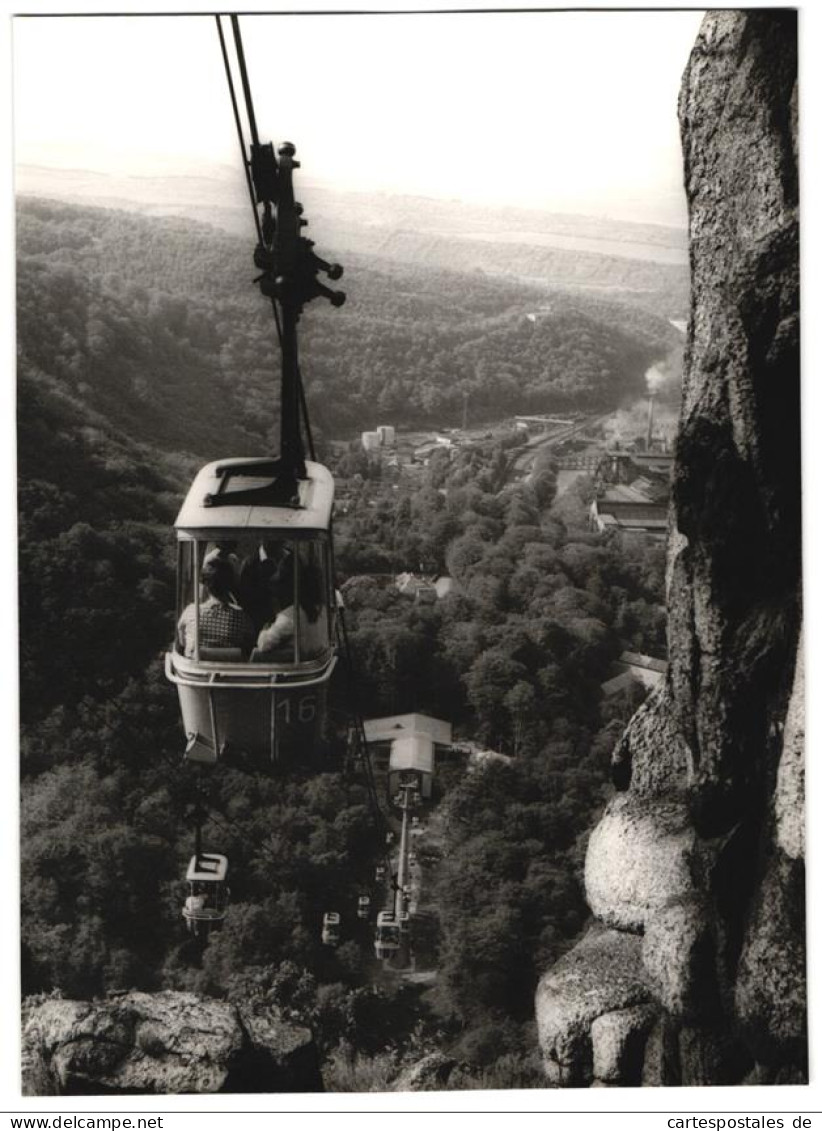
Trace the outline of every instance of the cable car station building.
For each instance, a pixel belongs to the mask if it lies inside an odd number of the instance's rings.
[[[452,747],[452,728],[449,722],[419,713],[411,713],[363,721],[366,740],[379,769],[387,770],[387,795],[390,803],[397,804],[403,785],[412,785],[422,804],[432,798],[436,751],[444,752]]]

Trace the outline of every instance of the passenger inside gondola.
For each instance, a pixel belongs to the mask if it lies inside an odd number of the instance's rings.
[[[192,917],[195,917],[205,910],[208,902],[206,886],[202,884],[192,884],[190,893],[185,901],[185,913]]]
[[[282,597],[282,577],[291,556],[290,550],[281,542],[271,539],[263,539],[243,561],[239,577],[239,603],[252,619],[256,634],[277,615],[282,602],[275,599]]]
[[[293,654],[296,633],[300,660],[309,660],[321,655],[328,645],[328,628],[324,598],[324,588],[322,574],[316,563],[310,557],[300,560],[297,572],[297,603],[294,602],[294,557],[288,556],[273,582],[274,598],[281,608],[273,620],[262,628],[258,636],[255,659],[262,660],[275,656],[284,649]]]
[[[238,544],[236,540],[222,540],[210,544],[203,558],[203,567],[215,561],[224,561],[228,563],[232,572],[232,593],[236,598],[239,583],[241,568],[241,562],[237,552]]]
[[[208,659],[210,649],[228,649],[239,653],[234,659],[244,659],[254,645],[255,629],[251,616],[240,607],[233,592],[236,586],[233,563],[225,556],[216,555],[204,562],[200,576],[205,593],[199,607],[199,645],[201,658]],[[196,644],[196,607],[193,602],[186,607],[178,623],[178,636],[180,647],[186,657],[194,657]]]

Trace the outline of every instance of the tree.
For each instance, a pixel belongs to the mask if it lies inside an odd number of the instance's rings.
[[[466,686],[469,701],[477,716],[480,733],[486,741],[504,744],[509,732],[505,696],[515,683],[524,679],[527,673],[524,666],[497,649],[490,649],[479,656],[463,678]]]
[[[527,733],[536,718],[537,712],[537,698],[532,684],[524,681],[519,681],[506,695],[504,700],[505,706],[511,716],[513,753],[515,757],[519,754]]]

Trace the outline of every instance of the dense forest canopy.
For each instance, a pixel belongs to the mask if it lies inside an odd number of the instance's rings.
[[[191,849],[192,769],[183,764],[175,693],[162,676],[161,656],[173,633],[173,542],[169,529],[184,485],[198,459],[266,451],[271,441],[275,359],[269,313],[250,284],[246,244],[201,225],[28,200],[20,209],[18,350],[24,991],[86,996],[126,988],[189,988],[220,996],[278,1003],[313,1026],[332,1086],[363,1086],[359,1057],[383,1056],[386,1073],[430,1047],[452,1048],[467,1065],[464,1086],[536,1083],[529,1016],[537,970],[571,944],[586,915],[579,882],[580,837],[603,798],[607,754],[637,699],[630,693],[604,701],[599,687],[622,648],[664,653],[663,549],[640,538],[629,544],[591,534],[584,519],[592,485],[586,478],[557,498],[556,469],[545,461],[525,485],[508,482],[517,436],[503,426],[454,455],[434,458],[414,485],[358,474],[336,540],[365,715],[424,710],[452,721],[459,736],[505,755],[469,772],[464,763],[443,764],[438,780],[439,838],[427,848],[436,986],[375,985],[369,929],[356,927],[334,953],[320,946],[318,924],[329,905],[350,909],[371,883],[377,848],[364,785],[332,752],[322,771],[279,778],[229,768],[199,781],[211,814],[207,836],[231,858],[232,906],[224,928],[200,954],[185,938],[180,917],[181,877]],[[663,318],[616,302],[363,258],[350,262],[349,307],[305,315],[304,354],[312,407],[327,437],[342,438],[376,419],[439,424],[459,414],[467,391],[473,412],[492,420],[529,408],[605,410],[642,394],[644,369],[680,340]],[[375,576],[417,568],[421,561],[455,579],[455,592],[431,607],[421,607]],[[337,681],[333,710],[344,718],[345,684]]]

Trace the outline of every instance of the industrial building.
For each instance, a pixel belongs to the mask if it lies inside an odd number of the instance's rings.
[[[667,513],[668,509],[667,492],[662,493],[663,497],[645,482],[639,480],[630,485],[612,484],[599,491],[591,504],[589,521],[592,528],[599,532],[615,529],[623,533],[640,533],[664,539],[667,533]]]
[[[361,443],[364,450],[368,452],[375,452],[386,447],[394,447],[396,443],[396,431],[394,426],[382,425],[371,431],[365,431],[361,433]]]
[[[643,534],[662,540],[667,536],[667,522],[673,454],[667,450],[664,439],[655,439],[653,433],[654,396],[649,397],[647,432],[627,450],[613,449],[606,452],[599,460],[596,471],[597,491],[590,508],[589,520],[592,529],[601,533],[615,529],[624,534]]]

